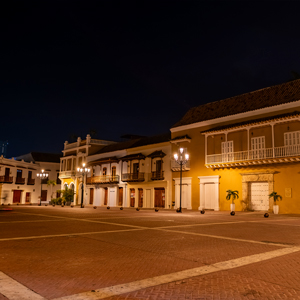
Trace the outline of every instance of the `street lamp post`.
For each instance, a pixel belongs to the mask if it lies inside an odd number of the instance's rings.
[[[42,182],[44,178],[45,180],[48,176],[48,173],[44,173],[44,168],[43,170],[42,168],[41,173],[37,173],[37,177],[40,177],[41,181],[41,189],[40,202],[39,206],[41,206],[42,196]]]
[[[81,173],[82,177],[82,189],[81,204],[81,208],[83,208],[83,204],[84,188],[83,186],[84,182],[84,176],[91,171],[90,170],[90,169],[85,167],[85,163],[83,163],[81,168],[79,167],[78,166],[77,171]]]
[[[178,153],[174,154],[174,158],[176,162],[180,165],[180,206],[179,211],[177,208],[177,212],[183,213],[182,212],[182,169],[183,165],[187,164],[187,163],[189,159],[189,155],[187,153],[183,153],[185,152],[183,148],[179,148],[179,149]]]

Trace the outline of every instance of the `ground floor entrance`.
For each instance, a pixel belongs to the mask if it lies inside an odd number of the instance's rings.
[[[253,210],[259,210],[257,211],[264,210],[268,210],[269,208],[269,196],[268,198],[269,192],[269,186],[268,182],[251,182],[249,183],[250,209]]]

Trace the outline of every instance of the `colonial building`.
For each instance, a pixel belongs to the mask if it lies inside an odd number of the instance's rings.
[[[74,202],[79,205],[81,201],[86,205],[119,207],[168,208],[172,208],[171,184],[172,176],[170,168],[171,149],[170,140],[170,134],[166,134],[153,137],[138,137],[124,142],[116,143],[105,141],[106,145],[102,144],[97,150],[88,141],[89,148],[85,148],[87,143],[78,140],[77,144],[70,147],[71,144],[65,143],[64,156],[61,160],[61,170],[60,177],[63,181],[63,185],[73,188],[76,193],[74,198]],[[82,161],[91,169],[87,176],[83,176],[77,171],[77,167],[81,167]],[[83,193],[84,197],[83,201],[81,200],[82,194],[82,181],[84,189]],[[98,147],[102,140],[98,140]],[[88,135],[86,141],[90,140]]]
[[[35,152],[33,152],[11,159],[4,158],[2,155],[0,158],[0,193],[1,197],[0,202],[2,204],[36,204],[41,202],[45,204],[49,202],[52,197],[56,197],[56,190],[61,188],[58,176],[59,172],[59,162],[60,154],[55,154]],[[48,176],[44,181],[37,177],[37,173],[41,173],[42,168]],[[55,181],[56,185],[47,185],[48,180]]]
[[[284,198],[279,204],[281,213],[300,213],[300,153],[300,80],[293,81],[196,107],[189,110],[180,121],[171,128],[173,153],[180,147],[185,147],[190,155],[190,164],[183,173],[183,182],[186,186],[185,199],[188,208],[197,209],[229,210],[230,201],[226,201],[226,190],[238,190],[240,196],[236,203],[236,210],[261,210],[265,211],[272,210],[273,201],[268,195],[274,190]],[[179,172],[173,172],[173,178],[175,182],[174,193],[174,201],[178,196],[178,184]]]

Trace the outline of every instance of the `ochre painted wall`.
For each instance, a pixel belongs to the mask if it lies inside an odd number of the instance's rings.
[[[292,213],[300,214],[300,162],[286,163],[264,164],[256,167],[247,165],[242,167],[230,168],[213,169],[205,167],[205,137],[201,132],[210,128],[202,128],[190,129],[172,133],[172,137],[187,135],[191,137],[191,142],[183,142],[178,145],[173,144],[172,149],[173,153],[177,152],[178,147],[182,147],[186,148],[190,156],[190,171],[183,172],[183,177],[192,177],[192,209],[197,210],[199,206],[200,197],[198,176],[220,176],[219,199],[220,210],[230,210],[230,201],[226,201],[226,191],[229,189],[239,191],[240,199],[236,200],[236,211],[241,211],[243,207],[242,203],[243,199],[242,190],[242,177],[241,173],[253,173],[257,172],[262,173],[269,171],[274,172],[274,190],[283,197],[283,200],[278,202],[279,206],[279,213],[283,214]],[[284,132],[288,132],[300,130],[300,122],[292,122],[279,124],[274,126],[275,138],[275,147],[284,146]],[[272,133],[270,124],[257,128],[250,129],[249,134],[249,146],[251,150],[251,137],[265,136],[266,144],[266,148],[272,148]],[[228,133],[227,140],[234,140],[234,151],[247,151],[247,131],[243,129],[235,133]],[[221,153],[221,143],[224,139],[225,134],[214,134],[214,138],[208,136],[208,154]],[[289,187],[292,190],[291,197],[286,197],[285,192]],[[173,172],[173,178],[179,177],[179,172]],[[173,184],[173,198],[173,202],[175,198],[175,189]]]

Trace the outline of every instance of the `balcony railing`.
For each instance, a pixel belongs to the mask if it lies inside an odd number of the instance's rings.
[[[139,173],[123,173],[122,176],[122,181],[125,182],[141,182],[145,180],[145,176],[144,176],[145,174],[141,172],[137,172]]]
[[[151,180],[163,180],[164,178],[164,171],[153,171],[155,172],[151,172]]]
[[[99,176],[87,177],[87,184],[93,184],[98,183],[102,184],[111,183],[119,183],[119,175],[101,175],[103,176]]]
[[[59,173],[59,177],[60,179],[67,178],[71,178],[72,176],[76,176],[76,171],[63,171]]]
[[[293,146],[286,146],[254,150],[235,152],[223,154],[215,154],[206,156],[206,164],[223,164],[237,162],[244,162],[256,160],[269,160],[276,159],[275,163],[278,159],[292,157],[300,156],[300,145],[295,145]]]
[[[173,158],[171,161],[171,170],[174,171],[180,171],[180,166]],[[190,169],[190,161],[186,161],[188,162],[186,164],[182,166],[182,171],[189,171]]]
[[[35,183],[35,179],[29,178],[27,180],[27,185],[34,185]]]
[[[9,176],[0,176],[0,183],[13,183],[13,177]]]
[[[25,184],[25,178],[17,177],[16,176],[16,180],[15,183],[18,184]]]

